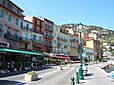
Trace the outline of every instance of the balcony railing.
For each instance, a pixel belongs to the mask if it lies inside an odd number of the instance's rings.
[[[10,4],[10,2],[9,1],[5,1],[4,3],[4,1],[0,1],[0,5],[1,4],[13,12],[15,12],[17,15],[22,16],[24,15],[22,13],[20,9],[19,11],[19,9],[14,7],[14,5]]]
[[[53,46],[50,44],[45,43],[47,44],[44,45],[51,47]]]
[[[78,42],[78,39],[70,39],[70,42]]]
[[[40,44],[44,44],[44,41],[32,39],[32,43],[33,42]]]
[[[45,30],[47,30],[51,32],[53,32],[53,31],[52,27],[47,26],[46,25]]]
[[[21,35],[20,39],[21,41],[30,42],[31,42],[31,38],[23,37]]]
[[[60,47],[63,45],[61,43],[57,43],[57,46]]]
[[[64,44],[64,48],[67,48],[69,46],[65,45]]]
[[[67,42],[68,40],[68,39],[60,37],[57,37],[58,40],[61,40]]]
[[[11,39],[12,40],[20,42],[18,41],[20,41],[20,37],[16,35],[13,35],[9,33],[5,33],[4,36],[6,39]]]
[[[21,29],[32,31],[32,28],[29,28],[25,26],[21,26]]]
[[[32,31],[40,34],[44,34],[45,33],[41,31],[36,29],[32,29],[34,30]]]
[[[45,34],[44,36],[48,38],[53,38],[53,36],[50,36]]]

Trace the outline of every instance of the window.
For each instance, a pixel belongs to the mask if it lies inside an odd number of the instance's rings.
[[[11,30],[10,26],[9,28],[8,26],[7,33],[10,34]]]
[[[48,40],[46,40],[46,45],[48,45]]]
[[[0,30],[3,30],[3,24],[0,23]]]
[[[57,43],[55,39],[54,42],[55,45]]]
[[[17,17],[16,20],[15,24],[18,25],[19,21],[19,19]]]
[[[56,30],[58,33],[58,27],[56,25]]]
[[[54,33],[54,37],[56,37],[56,33]]]
[[[19,31],[15,30],[15,36],[18,37],[18,32]]]
[[[48,42],[50,43],[50,46],[52,46],[52,41]]]
[[[0,30],[0,37],[2,37],[2,30]]]
[[[8,21],[11,22],[12,22],[12,15],[10,13],[8,16]]]
[[[23,28],[23,22],[21,22],[21,28]]]
[[[6,0],[2,0],[2,4],[5,5],[6,5]]]
[[[0,17],[4,19],[5,15],[5,12],[2,8],[0,11]]]
[[[26,33],[25,36],[25,40],[28,40],[28,33]]]
[[[33,39],[36,40],[36,35],[33,35]]]
[[[54,46],[54,52],[56,52],[56,48]]]
[[[29,24],[26,24],[26,28],[28,31],[29,27]]]

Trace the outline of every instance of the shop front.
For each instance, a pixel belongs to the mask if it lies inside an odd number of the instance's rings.
[[[40,67],[42,67],[44,59],[44,58],[43,54],[38,54],[40,53],[26,51],[20,50],[11,49],[5,48],[0,48],[0,73],[5,73],[15,71],[27,70],[34,69]]]

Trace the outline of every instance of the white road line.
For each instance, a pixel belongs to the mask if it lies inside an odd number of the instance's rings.
[[[54,70],[56,71],[49,72],[45,74],[38,76],[38,78],[41,78],[47,75],[57,72],[59,70]],[[25,81],[21,80],[23,81],[17,81],[21,83],[12,84],[15,85],[19,85],[24,83],[28,83],[29,82]]]
[[[50,74],[57,72],[59,70],[55,70],[55,71],[50,72],[39,76],[39,78],[43,77]]]
[[[38,78],[41,78],[48,75],[56,72],[60,70],[54,70],[56,71],[52,71],[42,75],[38,76]],[[27,85],[25,84],[30,82],[25,81],[21,80],[23,81],[17,81],[21,83],[17,83],[13,85],[19,85],[25,83],[24,85]],[[70,68],[73,69],[75,69],[75,67]],[[67,67],[66,69],[68,69]]]

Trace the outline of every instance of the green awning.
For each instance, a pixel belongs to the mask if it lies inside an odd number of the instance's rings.
[[[44,55],[39,53],[26,51],[18,50],[10,49],[4,48],[0,48],[0,51],[9,52],[19,53],[23,54],[27,54],[36,55],[42,56]]]

